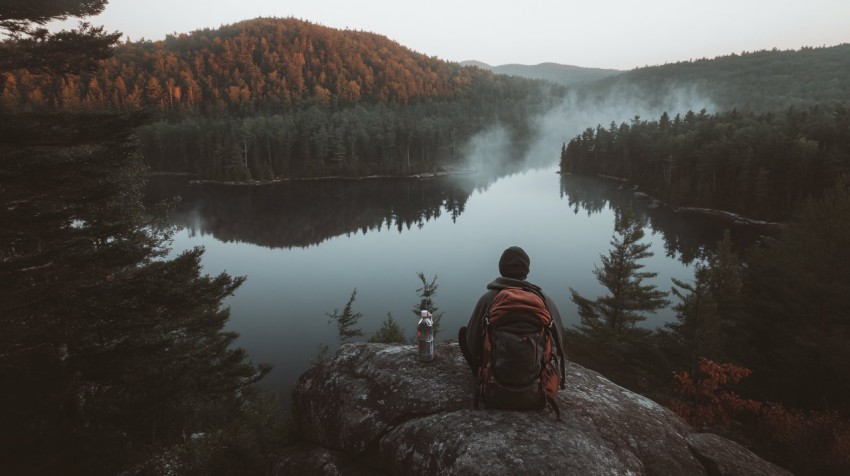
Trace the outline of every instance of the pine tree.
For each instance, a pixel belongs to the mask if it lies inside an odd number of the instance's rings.
[[[667,349],[677,355],[674,359],[681,369],[687,369],[691,374],[695,373],[700,358],[707,358],[716,361],[728,361],[730,357],[729,349],[740,337],[736,329],[736,324],[741,318],[742,269],[736,254],[732,250],[730,234],[727,229],[722,241],[718,242],[716,251],[704,263],[695,265],[694,282],[688,283],[674,278],[673,283],[680,289],[673,288],[672,292],[681,302],[674,306],[677,321],[665,324],[675,342],[675,349]]]
[[[608,289],[609,294],[590,300],[570,288],[572,299],[578,306],[581,323],[577,330],[568,330],[566,335],[568,357],[580,364],[601,372],[619,384],[636,391],[645,392],[658,386],[651,381],[658,378],[661,356],[651,338],[651,331],[636,325],[645,319],[644,313],[653,312],[667,305],[667,293],[657,290],[655,285],[644,284],[644,280],[654,278],[656,273],[641,271],[644,267],[639,261],[653,255],[649,250],[650,244],[640,242],[644,235],[641,222],[628,210],[616,218],[614,235],[611,242],[612,248],[607,256],[601,256],[602,267],[595,267],[594,274],[599,282]]]
[[[24,68],[32,72],[44,72],[70,73],[96,69],[99,61],[112,56],[111,48],[119,41],[121,34],[117,32],[106,33],[102,27],[95,27],[83,21],[77,29],[51,32],[43,26],[53,20],[74,17],[83,18],[100,14],[106,5],[108,0],[41,0],[37,2],[8,1],[0,3],[0,29],[13,40],[0,44],[0,71]]]
[[[5,388],[0,399],[0,440],[14,443],[6,449],[15,457],[4,462],[4,469],[17,474],[42,473],[115,474],[145,457],[134,448],[180,445],[186,433],[211,431],[242,414],[241,394],[262,377],[268,368],[251,366],[243,350],[231,348],[236,335],[223,330],[229,315],[222,303],[243,281],[225,274],[213,277],[201,275],[201,249],[191,250],[174,259],[166,259],[168,230],[151,219],[141,203],[143,171],[130,138],[140,118],[105,115],[30,116],[18,115],[2,133],[4,163],[0,176],[5,187],[0,222],[0,294],[0,380]],[[47,129],[51,137],[38,136]]]
[[[439,324],[445,312],[438,312],[439,308],[434,304],[433,299],[437,292],[438,287],[436,274],[429,283],[423,272],[418,272],[417,276],[422,283],[422,287],[416,289],[421,301],[411,309],[415,316],[420,317],[420,310],[428,310],[432,315],[434,336],[436,336],[439,330]]]
[[[653,284],[644,284],[644,280],[656,277],[658,273],[641,271],[644,267],[640,260],[653,256],[650,243],[641,243],[644,234],[642,225],[631,212],[626,211],[616,218],[614,235],[611,242],[612,248],[607,256],[601,256],[602,267],[595,267],[593,272],[599,282],[609,290],[610,294],[589,300],[570,288],[572,299],[579,307],[582,328],[586,333],[604,328],[615,335],[623,334],[635,328],[636,324],[646,319],[644,313],[657,311],[670,303],[666,300],[667,292],[659,291]]]
[[[339,343],[344,343],[350,339],[356,337],[360,337],[364,335],[361,329],[355,327],[362,316],[360,312],[353,312],[353,306],[358,290],[354,288],[341,313],[336,309],[331,313],[325,313],[330,318],[329,323],[335,323],[337,326]]]
[[[405,338],[404,332],[394,319],[391,313],[387,312],[387,318],[384,322],[381,327],[369,340],[369,342],[376,343],[405,343],[406,339]]]
[[[823,410],[841,408],[850,400],[850,309],[847,298],[850,294],[850,213],[850,179],[844,177],[818,200],[808,202],[778,238],[757,249],[749,260],[745,277],[744,298],[748,319],[738,322],[748,345],[736,349],[737,358],[754,370],[752,380],[766,393],[765,398],[799,407]]]
[[[201,275],[200,248],[167,260],[170,230],[142,205],[143,171],[132,136],[145,117],[106,114],[54,115],[17,114],[1,117],[0,154],[5,159],[0,174],[2,210],[0,221],[0,377],[4,390],[0,396],[0,440],[4,441],[3,470],[15,474],[118,474],[167,448],[183,446],[187,434],[215,432],[242,419],[251,404],[246,398],[269,368],[248,364],[244,350],[230,348],[237,335],[223,330],[229,314],[221,304],[244,280],[224,274],[214,277]],[[103,10],[106,0],[47,1],[0,4],[0,29],[10,33],[11,40],[1,44],[0,68],[22,68],[59,73],[92,69],[111,53],[110,47],[120,37],[83,24],[78,31],[51,33],[35,26],[56,18],[93,15]],[[180,465],[168,470],[180,472]]]

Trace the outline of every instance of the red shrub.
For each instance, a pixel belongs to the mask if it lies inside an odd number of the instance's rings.
[[[692,378],[686,371],[673,374],[679,385],[675,390],[682,398],[670,401],[669,407],[692,425],[698,428],[720,425],[727,426],[733,414],[745,412],[755,413],[759,411],[762,404],[757,401],[743,398],[723,386],[730,384],[735,384],[752,373],[749,369],[727,363],[723,364],[715,362],[705,358],[700,358],[699,365],[700,377],[696,379]]]

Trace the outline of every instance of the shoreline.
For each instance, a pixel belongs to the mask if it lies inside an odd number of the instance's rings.
[[[272,185],[290,182],[325,181],[330,181],[334,180],[345,181],[378,180],[382,179],[425,180],[456,176],[476,175],[479,171],[470,169],[470,170],[447,171],[430,173],[423,173],[408,175],[373,175],[353,177],[347,176],[296,177],[278,178],[270,180],[234,181],[228,181],[205,179],[200,179],[190,180],[189,183],[194,185],[203,184],[208,184],[234,186],[259,186]],[[188,177],[197,176],[197,174],[181,172],[153,172],[145,175],[149,176],[163,176]]]
[[[746,226],[758,227],[776,231],[782,230],[786,225],[783,223],[766,221],[748,217],[732,212],[724,210],[698,207],[673,206],[654,197],[644,192],[639,191],[637,184],[632,187],[635,199],[650,201],[650,208],[656,208],[662,205],[671,209],[674,213],[693,214],[722,219],[737,225]],[[624,185],[631,182],[627,179],[614,176],[599,174],[594,174],[597,177],[622,183],[619,190],[625,190]]]

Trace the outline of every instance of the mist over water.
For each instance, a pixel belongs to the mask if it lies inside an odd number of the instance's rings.
[[[689,111],[697,112],[703,109],[710,113],[716,110],[716,104],[694,86],[679,86],[668,88],[660,97],[632,85],[620,85],[602,97],[571,89],[564,99],[544,113],[531,119],[530,129],[534,131],[533,139],[523,148],[522,168],[547,166],[558,161],[562,145],[589,128],[603,127],[607,129],[613,121],[615,124],[628,123],[637,117],[641,120],[655,121],[666,111],[671,118],[678,114],[684,115]],[[468,167],[487,173],[498,173],[515,160],[510,155],[518,149],[512,146],[508,130],[500,125],[496,125],[470,139],[463,149]]]

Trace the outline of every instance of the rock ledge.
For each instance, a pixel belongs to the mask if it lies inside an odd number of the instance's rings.
[[[276,463],[271,474],[442,474],[453,475],[496,474],[671,475],[790,475],[787,471],[761,459],[738,444],[713,434],[697,433],[672,412],[646,398],[616,385],[597,373],[568,362],[566,370],[567,389],[559,392],[558,401],[563,418],[559,422],[550,411],[521,412],[474,408],[474,381],[456,343],[438,344],[434,362],[417,362],[415,347],[380,344],[346,344],[333,357],[309,369],[297,382],[293,395],[293,424],[302,444],[286,449]]]

